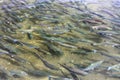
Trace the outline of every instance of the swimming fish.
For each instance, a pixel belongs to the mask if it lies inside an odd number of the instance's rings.
[[[84,69],[82,70],[87,71],[93,70],[101,65],[104,61],[98,61],[96,62],[91,64],[87,67]]]
[[[59,64],[63,67],[71,73],[72,73],[85,76],[85,75],[89,74],[88,73],[82,70],[76,68],[72,68],[64,64]]]
[[[76,74],[72,73],[70,73],[74,80],[79,80],[79,79]]]
[[[72,79],[62,77],[58,77],[49,75],[48,78],[50,80],[74,80]]]
[[[6,80],[10,79],[11,75],[10,77],[9,71],[4,68],[4,67],[0,65],[0,80]]]
[[[108,71],[113,70],[120,72],[120,64],[116,64],[116,65],[111,66],[107,68]]]
[[[43,63],[46,67],[52,70],[61,70],[59,68],[54,65],[49,63],[40,56],[39,54],[35,53],[38,57]]]

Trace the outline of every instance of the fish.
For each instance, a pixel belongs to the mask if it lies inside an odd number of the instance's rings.
[[[61,3],[58,4],[65,6],[63,7],[68,7],[73,8],[82,12],[83,12],[85,11],[77,7],[72,6],[67,4]]]
[[[116,78],[120,78],[120,75],[118,74],[110,74],[109,76]]]
[[[38,51],[48,55],[51,55],[51,53],[43,49],[39,48],[33,48],[36,49]]]
[[[7,54],[7,56],[8,56],[20,63],[25,64],[31,64],[31,62],[27,61],[27,60],[16,55],[11,54]]]
[[[119,33],[114,31],[98,31],[98,33],[102,33],[108,35],[119,35]]]
[[[92,26],[92,29],[95,30],[111,30],[113,29],[106,25],[99,25],[97,26]]]
[[[31,33],[27,33],[28,39],[31,39],[29,40],[33,39],[33,37]]]
[[[111,55],[105,52],[101,51],[99,51],[100,54],[110,58],[110,59],[114,59],[116,62],[120,62],[120,56],[117,56]]]
[[[37,56],[43,63],[46,67],[52,70],[61,70],[59,68],[52,64],[47,62],[46,60],[42,58],[39,54],[35,53],[36,56],[37,54]]]
[[[112,6],[116,8],[120,8],[120,1],[118,0],[113,0],[112,2]]]
[[[110,38],[113,34],[109,33],[106,33],[101,31],[97,31],[96,33],[101,36],[104,37]]]
[[[93,15],[97,16],[103,19],[106,19],[105,16],[102,15],[91,11],[89,9],[88,12],[89,13]]]
[[[79,48],[76,50],[72,51],[72,53],[84,55],[88,55],[90,53],[94,51],[90,49],[89,49],[82,47],[84,48]]]
[[[12,43],[23,45],[23,43],[16,39],[11,38],[13,37],[8,36],[4,36],[4,39],[9,42]]]
[[[84,69],[82,70],[84,71],[88,71],[93,70],[101,65],[104,61],[98,61],[96,62],[91,64],[87,67]]]
[[[55,42],[58,43],[60,45],[65,46],[63,47],[73,48],[77,48],[77,47],[72,45],[60,42]]]
[[[116,64],[116,65],[111,66],[107,68],[108,71],[113,70],[120,72],[120,64]]]
[[[102,23],[103,24],[102,20],[100,23],[100,21],[96,19],[97,20],[93,19],[95,20],[92,19],[88,20],[90,19],[86,20],[83,20],[83,22],[85,22],[93,24],[97,24]]]
[[[9,80],[11,76],[10,77],[9,71],[2,66],[0,64],[0,80]]]
[[[49,73],[45,71],[37,69],[26,68],[24,67],[23,71],[30,75],[38,77],[44,77],[49,75]]]
[[[12,76],[16,78],[24,77],[28,75],[26,72],[19,70],[10,70],[9,72],[11,76]]]
[[[118,17],[117,16],[113,14],[113,12],[109,10],[105,9],[103,9],[100,11],[109,15],[114,18]]]
[[[10,46],[10,45],[0,42],[0,48],[10,53],[14,54],[18,53],[17,52],[16,48]]]
[[[22,42],[24,46],[34,49],[38,48],[39,47],[28,43]]]
[[[74,62],[68,62],[70,63],[74,65],[74,66],[78,68],[83,69],[86,67],[85,65],[73,63]]]
[[[68,66],[65,64],[60,64],[60,66],[61,66],[67,70],[71,73],[72,73],[80,75],[86,76],[88,73],[82,70],[76,68],[72,68]]]
[[[47,47],[48,48],[50,53],[57,56],[63,55],[63,52],[58,48],[52,44],[51,44],[47,42],[45,43],[44,43]]]
[[[61,77],[58,77],[49,75],[48,78],[50,80],[73,80],[73,79]]]
[[[0,54],[9,54],[9,52],[5,50],[1,49],[0,50]]]
[[[74,80],[80,80],[77,76],[76,74],[72,73],[70,73]]]
[[[116,44],[112,46],[115,46],[113,47],[120,49],[120,44]]]

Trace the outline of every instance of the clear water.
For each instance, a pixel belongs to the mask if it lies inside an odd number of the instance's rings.
[[[99,22],[96,23],[98,24],[85,23],[80,22],[80,20],[87,19],[91,19],[91,21],[95,18],[101,20],[106,23],[105,26],[109,26],[108,30],[105,31],[111,31],[111,28],[112,29],[110,25],[114,25],[107,20],[102,20],[101,18],[94,16],[93,16],[92,20],[89,16],[91,15],[83,13],[73,8],[67,8],[57,3],[56,2],[51,5],[47,7],[46,6],[45,4],[42,4],[40,8],[39,5],[37,10],[35,6],[39,4],[33,5],[33,4],[32,0],[29,5],[25,3],[24,4],[25,0],[17,1],[19,0],[11,0],[11,2],[3,3],[1,3],[0,17],[1,23],[0,40],[1,38],[0,45],[0,73],[1,75],[4,71],[8,76],[4,74],[3,74],[4,76],[0,76],[3,79],[5,77],[5,80],[48,80],[48,76],[52,75],[53,76],[62,77],[66,77],[59,71],[51,70],[45,66],[35,53],[39,54],[40,55],[48,62],[58,67],[63,70],[63,71],[68,77],[72,78],[68,71],[59,65],[58,63],[62,63],[61,64],[65,63],[70,66],[75,67],[72,63],[77,64],[81,64],[81,65],[86,67],[92,63],[99,61],[104,60],[104,62],[100,67],[95,70],[90,72],[88,75],[84,76],[79,75],[77,76],[83,80],[119,80],[119,78],[112,77],[110,76],[112,73],[116,75],[120,74],[119,72],[114,71],[111,73],[110,71],[106,71],[106,68],[113,65],[118,64],[120,60],[120,52],[119,48],[116,48],[112,46],[115,44],[120,44],[119,38],[120,40],[119,32],[117,31],[116,30],[117,34],[113,34],[112,38],[104,37],[97,34],[97,32],[101,31],[102,30],[94,30],[92,26],[96,26],[103,25],[103,23]],[[92,4],[88,5],[89,10],[90,9],[96,10],[96,9],[95,4],[91,5]],[[8,5],[13,6],[12,8],[8,8]],[[103,55],[99,54],[102,52],[106,53]],[[84,6],[80,7],[80,8],[84,9]],[[115,60],[116,56],[118,61]],[[90,31],[92,29],[95,31]],[[48,10],[53,10],[54,11],[50,11]],[[16,5],[14,2],[16,1]],[[18,42],[15,41],[18,40]],[[60,54],[63,53],[63,55]],[[7,9],[8,11],[5,10]],[[48,45],[49,47],[46,46]],[[48,49],[51,48],[53,49]],[[10,55],[7,54],[9,53]],[[111,56],[113,57],[108,57]]]

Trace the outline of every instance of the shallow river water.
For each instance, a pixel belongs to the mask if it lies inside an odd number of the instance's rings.
[[[25,1],[27,0],[21,0],[21,2],[18,0],[11,0],[11,2],[7,2],[3,3],[1,1],[0,8],[1,6],[0,15],[0,80],[66,80],[62,78],[70,78],[67,80],[74,80],[69,71],[59,65],[64,63],[69,66],[83,70],[90,65],[96,62],[103,61],[103,63],[93,69],[86,71],[88,74],[84,76],[80,75],[77,75],[78,79],[75,80],[120,80],[120,65],[116,66],[118,68],[107,70],[112,66],[116,65],[120,63],[120,32],[116,30],[116,32],[112,29],[114,25],[108,20],[101,18],[97,16],[89,15],[89,13],[83,12],[67,6],[67,7],[61,4],[55,2],[49,3],[38,4],[33,5],[34,0],[29,6]],[[94,12],[100,13],[98,10],[105,7],[97,3],[97,1],[92,4],[92,1],[88,1],[88,9]],[[50,67],[45,65],[44,61],[41,60],[45,60],[47,64],[48,63],[54,65],[61,70],[54,70],[50,69]],[[103,25],[105,30],[97,30],[96,26],[98,27]],[[108,32],[108,36],[101,35],[100,31]],[[61,77],[61,79],[49,79],[50,76],[57,77]],[[108,8],[111,8],[110,2],[108,2]],[[78,6],[82,9],[85,9],[84,6]],[[99,2],[104,3],[103,0],[98,0]],[[64,74],[60,71],[63,70]],[[109,0],[105,0],[106,2]],[[88,21],[84,20],[87,19]],[[65,3],[68,4],[70,3]],[[101,14],[104,15],[106,14]],[[109,17],[111,16],[106,16]]]

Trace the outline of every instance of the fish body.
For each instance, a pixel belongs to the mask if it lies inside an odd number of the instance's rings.
[[[111,66],[107,68],[108,72],[110,70],[114,70],[120,72],[120,64],[116,64],[116,65]]]
[[[44,60],[44,59],[41,58],[41,60],[44,64],[46,66],[52,70],[59,70],[59,68],[58,68]]]
[[[26,72],[19,70],[11,70],[10,73],[11,76],[20,77],[24,77],[28,75]]]
[[[76,74],[72,73],[70,73],[74,80],[79,80],[79,79]]]
[[[74,73],[79,75],[83,75],[84,76],[88,74],[87,72],[81,70],[76,68],[72,68],[67,66],[63,64],[59,64],[71,73]]]
[[[102,64],[104,61],[99,61],[94,63],[93,63],[84,69],[82,70],[87,71],[93,70]]]
[[[8,70],[4,68],[4,67],[0,65],[0,80],[9,80],[11,76]]]
[[[64,43],[60,42],[57,42],[59,45],[70,48],[78,48],[75,46]]]
[[[39,70],[27,69],[29,68],[25,69],[24,67],[24,71],[28,73],[30,75],[41,77],[48,76],[50,74],[41,70]]]
[[[13,43],[23,45],[23,43],[16,39],[12,39],[14,38],[8,36],[4,36],[5,40],[9,42],[15,44]]]
[[[92,26],[92,29],[95,30],[111,30],[113,29],[106,25],[99,25],[97,26]]]
[[[0,54],[9,54],[9,52],[5,50],[0,49]]]
[[[34,38],[33,37],[31,33],[27,33],[27,35],[30,40]]]
[[[51,76],[48,76],[49,80],[74,80],[72,79],[66,78],[53,76],[49,75]]]
[[[39,55],[36,53],[36,54],[46,67],[52,70],[61,70],[59,68],[54,65],[49,63],[45,60]]]
[[[63,55],[63,52],[58,48],[52,44],[46,43],[44,44],[46,44],[48,48],[50,53],[57,56]]]
[[[52,54],[47,51],[43,49],[39,48],[35,48],[36,50],[45,54],[50,55]]]
[[[98,31],[98,33],[103,33],[107,35],[107,34],[110,35],[118,35],[120,34],[114,31]]]

